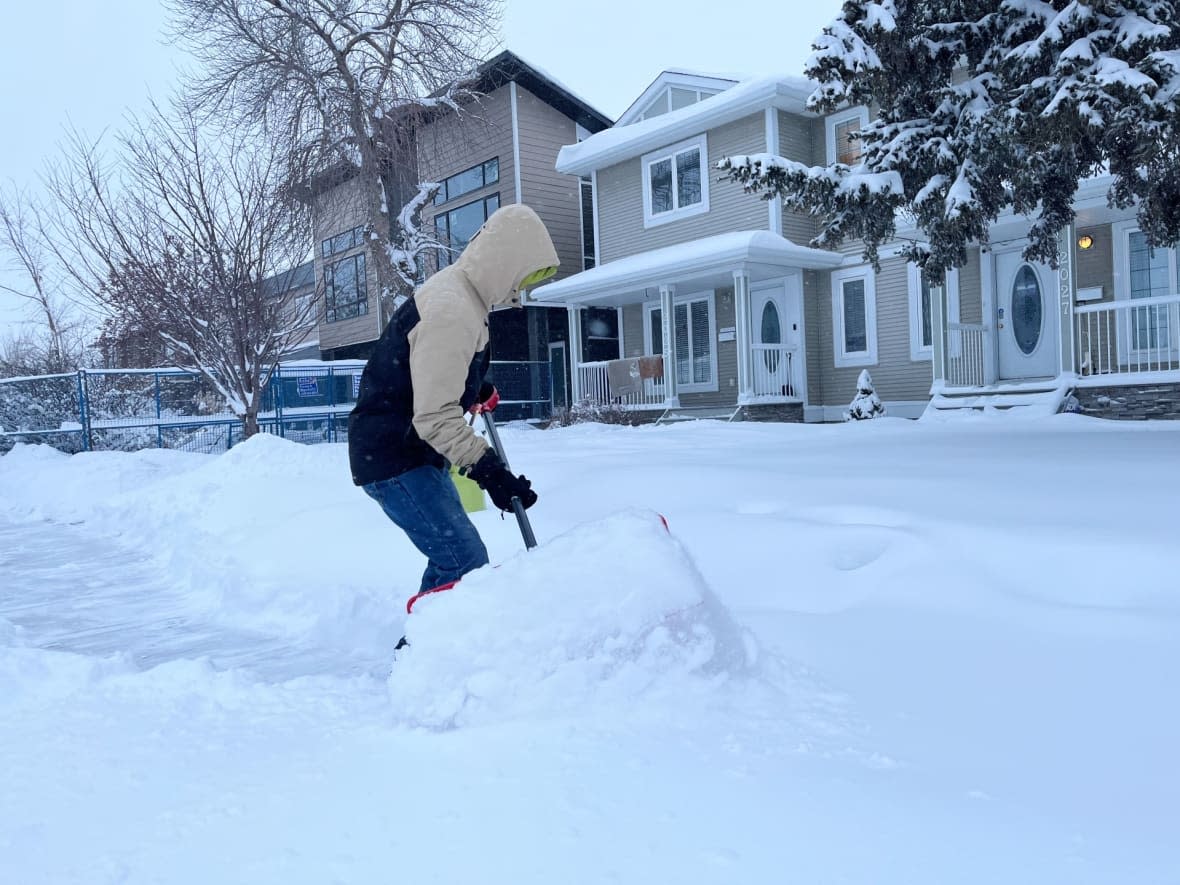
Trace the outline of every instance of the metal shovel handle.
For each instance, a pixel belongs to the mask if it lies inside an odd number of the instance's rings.
[[[538,546],[524,506],[518,497],[511,498],[511,505],[516,517],[526,548],[531,549]],[[499,435],[495,421],[490,411],[483,411],[482,413],[492,446],[506,469],[510,469]]]

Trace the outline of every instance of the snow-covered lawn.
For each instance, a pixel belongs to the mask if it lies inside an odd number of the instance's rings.
[[[505,428],[507,454],[541,494],[531,516],[542,547],[524,554],[515,523],[489,511],[475,516],[499,569],[487,569],[403,617],[422,566],[417,554],[348,478],[345,449],[258,437],[219,457],[154,451],[73,456],[26,446],[0,458],[0,883],[797,883],[1180,883],[1180,425],[1112,425],[1064,415],[1047,420],[969,420],[934,426],[888,419],[837,427],[695,423],[663,428],[584,426],[551,431]],[[391,668],[391,648],[405,629],[413,645]]]

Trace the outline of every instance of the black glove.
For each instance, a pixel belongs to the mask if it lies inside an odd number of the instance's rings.
[[[502,511],[511,510],[513,498],[518,498],[526,510],[537,502],[537,496],[526,477],[513,475],[505,466],[493,450],[489,449],[478,462],[467,470],[467,475],[489,494],[495,506]]]

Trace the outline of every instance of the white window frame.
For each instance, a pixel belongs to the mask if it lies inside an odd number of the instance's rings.
[[[921,291],[920,287],[921,275],[920,270],[916,264],[908,263],[908,288],[910,311],[910,348],[912,361],[931,361],[933,357],[933,338],[940,334],[940,330],[931,322],[932,342],[929,346],[922,345],[920,337],[921,331]],[[960,323],[959,296],[959,268],[951,268],[946,272],[945,289],[947,312],[947,323]],[[952,344],[953,356],[957,356],[960,345],[956,342]]]
[[[710,349],[710,381],[697,383],[676,383],[677,393],[698,393],[719,392],[715,290],[705,290],[681,295],[678,292],[674,298],[673,307],[683,303],[689,304],[703,300],[707,302],[708,314],[709,334],[712,345]],[[645,353],[654,354],[651,332],[651,313],[655,310],[663,308],[659,301],[644,303],[644,316],[643,320]],[[676,371],[675,360],[671,359],[665,366],[665,372]],[[691,306],[689,312],[689,339],[691,347]],[[673,316],[673,334],[675,320]]]
[[[875,281],[875,275],[870,265],[860,265],[834,271],[831,277],[833,345],[834,364],[837,368],[872,366],[877,364],[877,315]],[[845,333],[843,283],[857,279],[864,279],[865,307],[866,351],[845,351]]]
[[[836,162],[837,151],[836,138],[836,127],[851,120],[859,121],[861,130],[869,123],[868,109],[862,106],[827,117],[825,121],[827,163],[830,165]]]
[[[709,165],[706,134],[697,136],[644,155],[641,159],[644,219],[645,228],[656,226],[709,212]],[[650,172],[652,164],[665,160],[671,160],[673,180],[672,189],[674,203],[678,198],[677,177],[675,155],[697,148],[700,156],[701,200],[687,207],[676,207],[671,210],[653,215],[651,200],[651,179]]]
[[[1114,295],[1116,301],[1128,303],[1133,301],[1130,289],[1130,235],[1143,232],[1136,219],[1112,223]],[[1168,328],[1168,348],[1134,348],[1130,327],[1130,312],[1120,312],[1117,333],[1120,350],[1124,348],[1121,342],[1132,342],[1123,358],[1138,359],[1143,355],[1166,351],[1174,356],[1178,352],[1177,329]],[[1180,294],[1180,256],[1174,247],[1158,247],[1167,252],[1168,260],[1167,264],[1169,284],[1168,295]]]

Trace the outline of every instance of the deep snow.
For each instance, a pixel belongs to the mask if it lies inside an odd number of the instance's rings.
[[[1110,424],[1067,416],[1020,422],[999,418],[931,425],[887,419],[828,427],[708,423],[637,429],[590,425],[545,432],[505,427],[511,463],[531,476],[542,498],[531,514],[542,547],[525,554],[514,523],[489,511],[475,516],[498,568],[485,570],[403,615],[421,567],[417,554],[348,478],[344,448],[257,438],[219,457],[165,452],[63,454],[24,446],[0,458],[0,882],[527,882],[1180,883],[1177,679],[1180,675],[1180,584],[1174,522],[1180,491],[1180,426]],[[392,666],[392,645],[404,630],[412,644]]]

